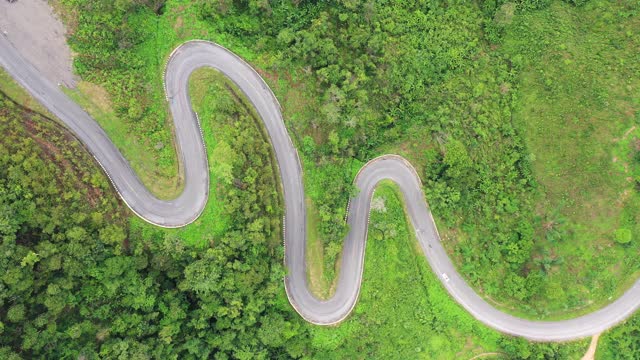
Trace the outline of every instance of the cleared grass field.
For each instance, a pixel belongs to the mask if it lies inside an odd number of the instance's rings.
[[[75,89],[65,89],[65,93],[90,114],[107,133],[117,147],[123,154],[142,181],[153,194],[162,199],[169,199],[177,197],[181,192],[184,186],[182,175],[179,171],[174,141],[159,141],[152,145],[132,133],[127,124],[113,109],[108,93],[99,86],[85,81],[80,81]],[[159,160],[156,153],[147,149],[161,150],[165,147],[169,147],[167,153],[172,154],[172,159],[163,165]]]
[[[637,160],[640,131],[636,128],[640,122],[640,69],[638,58],[640,52],[639,21],[630,3],[613,6],[608,2],[592,1],[582,7],[575,7],[556,1],[547,9],[515,17],[500,51],[510,54],[516,68],[521,68],[515,110],[513,118],[525,141],[537,186],[535,213],[541,225],[536,229],[535,251],[528,267],[542,266],[548,278],[544,290],[533,300],[532,309],[539,314],[554,318],[590,311],[616,297],[638,277],[640,266],[637,254],[640,249],[640,199],[637,182],[640,165]],[[616,243],[616,234],[622,228],[633,234],[628,244]]]

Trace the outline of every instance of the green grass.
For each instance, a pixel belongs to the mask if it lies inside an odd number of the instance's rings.
[[[334,291],[335,276],[330,279],[324,270],[325,268],[324,254],[325,250],[318,228],[318,224],[321,220],[317,210],[311,200],[308,198],[305,200],[307,213],[307,239],[306,248],[307,270],[308,283],[311,291],[314,295],[321,299],[327,299],[331,297]]]
[[[369,237],[364,283],[360,299],[353,316],[340,326],[327,328],[308,325],[313,335],[313,347],[319,351],[317,358],[342,358],[356,355],[353,351],[365,345],[357,343],[364,340],[361,333],[371,327],[369,341],[384,338],[384,341],[366,345],[371,346],[368,355],[376,357],[398,358],[398,353],[411,357],[450,359],[454,357],[469,357],[487,351],[500,351],[498,344],[499,334],[479,323],[453,302],[432,273],[421,252],[406,222],[401,201],[395,185],[383,184],[376,192],[376,197],[383,198],[388,212],[372,212],[372,230]],[[216,70],[200,69],[191,76],[190,93],[195,108],[201,119],[211,166],[211,189],[215,189],[228,156],[216,157],[220,144],[225,139],[225,120],[216,117],[218,106],[231,98],[229,83]],[[224,233],[224,215],[219,206],[223,194],[212,191],[210,200],[202,217],[195,223],[178,230],[168,230],[188,243],[205,246],[207,242],[192,241],[197,239],[215,241],[215,233]],[[397,230],[383,239],[375,232],[380,228]],[[138,219],[134,219],[134,227],[143,222]],[[354,164],[353,172],[360,168],[361,164]],[[313,187],[318,183],[309,182],[312,189],[319,190]]]
[[[372,348],[373,355],[390,355],[394,345],[402,350],[396,354],[411,358],[438,354],[467,356],[480,351],[495,349],[498,335],[480,325],[454,303],[436,281],[421,253],[417,251],[404,222],[404,216],[399,209],[394,215],[373,214],[396,219],[387,221],[400,234],[406,233],[406,244],[402,247],[390,238],[401,239],[401,235],[369,243],[362,296],[354,316],[336,329],[312,328],[316,346],[329,352],[339,349],[344,356],[362,354],[348,353],[364,346]],[[136,53],[149,61],[141,70],[148,81],[152,99],[149,112],[163,129],[150,142],[140,142],[146,135],[137,133],[113,119],[104,120],[105,126],[116,141],[138,147],[139,156],[150,156],[151,168],[138,170],[142,177],[176,167],[174,150],[171,146],[171,130],[165,107],[161,76],[167,56],[176,45],[185,40],[196,38],[210,39],[230,48],[257,66],[282,103],[286,122],[295,142],[301,145],[300,133],[301,123],[316,116],[315,84],[310,77],[285,66],[276,67],[277,55],[258,55],[245,47],[239,39],[217,33],[215,28],[197,18],[195,7],[169,1],[166,15],[151,21],[138,14],[130,20],[131,26],[139,26],[156,35],[136,47]],[[624,140],[619,142],[611,154],[589,145],[587,133],[596,133],[596,127],[581,129],[584,139],[573,138],[577,152],[565,156],[567,142],[552,146],[535,140],[549,134],[554,141],[567,127],[558,124],[554,111],[574,109],[568,99],[551,104],[545,92],[564,94],[567,90],[553,88],[586,70],[580,68],[567,73],[551,69],[555,65],[571,67],[562,56],[547,54],[546,47],[537,58],[543,71],[548,71],[551,85],[545,79],[541,84],[533,63],[524,67],[517,95],[522,106],[513,117],[527,137],[527,145],[535,156],[534,166],[541,190],[540,204],[552,203],[551,207],[564,217],[572,216],[571,209],[579,205],[602,205],[607,193],[601,194],[601,189],[624,184],[613,176],[582,180],[566,186],[566,175],[578,168],[568,162],[575,158],[594,175],[605,169],[620,172],[619,164],[609,168],[603,161],[593,162],[581,154],[602,156],[620,154],[620,160],[628,154]],[[506,302],[512,312],[538,316],[546,303],[541,315],[549,317],[564,317],[584,310],[592,297],[597,301],[606,301],[602,296],[608,292],[615,293],[625,286],[612,287],[635,262],[626,250],[617,245],[606,247],[611,241],[590,233],[588,217],[572,218],[572,237],[577,238],[578,230],[588,235],[577,252],[570,252],[573,242],[565,239],[562,244],[548,246],[541,240],[538,244],[540,254],[549,251],[552,258],[563,251],[567,254],[563,263],[553,263],[550,273],[552,284],[586,275],[600,281],[579,283],[576,287],[541,293],[532,307],[516,302]],[[224,131],[215,120],[217,97],[210,95],[209,90],[227,96],[219,78],[208,85],[192,82],[191,91],[195,106],[201,117],[211,168],[211,195],[204,214],[196,223],[179,230],[169,230],[187,243],[202,246],[215,241],[215,237],[225,232],[227,219],[216,200],[224,195],[216,190],[225,167]],[[514,25],[504,47],[516,47],[510,41],[532,43],[529,37],[545,39],[540,43],[549,46],[556,22],[601,21],[598,12],[588,8],[576,9],[555,3],[549,10],[531,13]],[[331,170],[330,165],[309,163],[303,156],[306,192],[313,204],[322,200],[323,191],[337,170],[350,179],[362,164],[353,162],[352,168]],[[324,255],[311,266],[320,264],[322,283],[319,291],[325,293],[335,277],[335,262],[341,248],[314,249]],[[606,94],[599,90],[593,93],[576,82],[572,89],[585,91],[586,104],[606,104]],[[434,308],[438,318],[425,326],[414,312],[427,303]],[[597,130],[606,130],[598,140],[607,146],[606,136],[621,136],[626,127],[609,128],[604,120],[597,124]],[[323,243],[314,229],[322,220],[310,205],[310,244]],[[576,191],[581,204],[556,202],[567,197],[563,191]],[[576,54],[587,54],[595,50],[577,45],[594,45],[589,40],[576,44]],[[420,349],[410,348],[404,337],[422,340]],[[536,33],[519,32],[517,25],[541,27]],[[610,223],[603,223],[602,235],[621,221],[614,217]],[[619,216],[633,214],[633,202],[629,200]],[[437,322],[442,329],[431,337],[427,327]],[[598,292],[592,296],[585,292],[586,284],[595,285]],[[319,132],[310,134],[318,144],[326,141]],[[588,34],[587,29],[572,30],[570,24],[568,34]],[[591,71],[608,65],[598,58]],[[132,227],[143,227],[144,221],[132,219]],[[153,151],[156,141],[165,144],[164,149]],[[623,260],[627,262],[618,268],[611,268],[611,264]],[[567,262],[568,256],[579,257],[581,262]],[[627,94],[639,94],[633,83]],[[422,134],[415,139],[427,143],[428,136]],[[373,339],[382,339],[380,344],[363,344]],[[603,241],[599,249],[591,240],[596,238]],[[589,260],[596,268],[580,268]],[[554,116],[543,117],[536,112],[546,112]],[[419,156],[423,147],[412,148]],[[609,251],[610,257],[594,256]],[[612,91],[608,98],[617,98],[618,94]],[[620,54],[628,63],[629,54]],[[391,192],[383,187],[378,194]],[[610,72],[604,72],[599,79],[606,78]],[[471,347],[463,346],[470,337]],[[556,173],[565,176],[558,181]],[[633,104],[637,105],[637,98],[631,98]],[[396,201],[389,195],[389,204]],[[551,216],[540,212],[539,217]],[[164,172],[170,178],[171,170]],[[389,279],[405,285],[396,285]],[[415,282],[423,285],[416,289]]]
[[[148,151],[150,144],[136,135],[129,129],[129,125],[119,116],[114,111],[108,94],[100,86],[82,81],[78,83],[77,89],[65,89],[65,93],[91,115],[100,125],[129,162],[136,173],[148,189],[155,195],[163,199],[171,199],[177,197],[182,191],[184,184],[181,174],[178,170],[175,148],[172,138],[153,144],[153,148],[161,143],[163,148],[168,147],[174,158],[165,166],[160,165],[155,151]]]
[[[640,198],[635,183],[639,165],[634,159],[636,142],[640,134],[636,128],[640,120],[640,82],[637,55],[640,51],[640,40],[635,30],[640,26],[639,18],[622,16],[624,6],[602,1],[592,1],[582,8],[555,1],[550,8],[516,17],[507,35],[502,51],[510,55],[522,68],[513,120],[524,138],[538,186],[535,211],[541,225],[536,230],[536,249],[529,267],[546,266],[547,283],[542,293],[531,301],[530,308],[517,312],[540,315],[546,318],[564,318],[591,311],[616,298],[638,277],[640,266],[636,253],[640,250],[640,211]],[[632,243],[624,246],[614,243],[613,232],[619,228],[629,228],[634,234]],[[519,304],[507,300],[508,307],[523,309]]]
[[[469,358],[475,354],[497,348],[498,335],[473,321],[471,317],[451,301],[432,273],[405,222],[402,204],[399,193],[395,186],[386,183],[379,186],[374,197],[384,201],[386,212],[372,211],[367,246],[363,283],[358,303],[352,316],[335,328],[312,328],[313,343],[324,351],[318,357],[335,358],[411,358],[438,359]],[[482,331],[488,338],[484,341],[473,335],[473,331]],[[434,325],[445,331],[435,331]]]
[[[364,164],[356,160],[348,161],[345,165],[325,164],[318,166],[302,154],[303,168],[307,210],[307,250],[306,254],[308,267],[308,277],[312,292],[318,297],[326,299],[333,294],[336,280],[339,272],[340,255],[342,251],[342,238],[337,242],[330,242],[323,238],[320,227],[323,222],[337,222],[340,226],[344,225],[345,236],[347,229],[345,220],[347,203],[346,199],[337,219],[326,213],[322,213],[316,205],[322,203],[327,188],[336,186],[335,182],[343,178],[354,179],[358,171]]]
[[[389,182],[383,182],[375,191],[374,200],[385,205],[383,210],[372,210],[366,250],[366,257],[363,282],[359,300],[352,315],[337,327],[320,327],[310,326],[313,347],[318,349],[317,357],[325,359],[365,359],[372,358],[405,359],[469,359],[475,355],[487,352],[501,352],[501,335],[481,324],[451,299],[430,268],[407,222],[400,193],[396,185]],[[579,358],[586,348],[586,341],[569,344],[571,358]]]
[[[229,147],[223,120],[216,116],[218,113],[217,109],[221,102],[231,97],[230,92],[224,88],[228,83],[219,73],[211,69],[200,69],[193,73],[190,80],[190,94],[195,111],[199,114],[209,161],[210,173],[210,198],[202,215],[193,223],[181,230],[181,236],[193,242],[206,242],[224,234],[230,216],[224,212],[221,192],[223,178],[230,170],[234,155]]]
[[[54,118],[52,114],[47,110],[38,102],[23,88],[2,68],[0,68],[0,90],[4,93],[11,99],[22,105],[46,116],[50,118]]]
[[[394,185],[385,183],[376,190],[376,198],[383,199],[387,212],[372,212],[362,293],[354,313],[344,324],[329,328],[307,325],[312,333],[314,349],[318,351],[317,358],[327,358],[364,357],[356,350],[365,347],[369,350],[365,357],[445,359],[454,358],[468,358],[481,353],[502,351],[498,343],[501,335],[476,321],[450,298],[430,269],[407,224],[398,191]],[[225,120],[217,117],[219,106],[233,97],[229,89],[234,87],[221,75],[212,69],[200,69],[191,76],[190,93],[195,109],[200,116],[211,167],[211,197],[203,216],[195,223],[178,230],[168,230],[188,243],[203,246],[211,241],[215,242],[215,234],[224,234],[224,223],[228,220],[220,207],[224,193],[214,192],[228,156],[217,156],[220,144],[225,138]],[[310,168],[305,168],[310,196],[320,196],[323,181],[328,175]],[[363,164],[354,162],[348,171],[352,177]],[[318,216],[310,206],[311,220],[319,221]],[[575,349],[575,354],[582,353],[584,345],[580,343]],[[328,278],[324,286],[332,284],[334,278]],[[134,219],[134,224],[143,222],[138,219]]]
[[[182,179],[178,177],[177,162],[171,131],[172,126],[165,100],[162,75],[170,53],[182,42],[193,39],[210,40],[232,49],[237,54],[253,64],[271,87],[282,104],[285,120],[294,140],[298,140],[298,119],[311,117],[316,115],[315,85],[310,76],[301,71],[282,69],[275,74],[264,70],[276,60],[268,57],[259,57],[236,38],[221,33],[213,26],[197,17],[197,6],[176,3],[168,6],[165,15],[149,21],[149,14],[144,12],[133,14],[127,21],[133,27],[144,29],[144,33],[152,34],[135,48],[135,54],[146,61],[139,70],[150,85],[148,93],[152,101],[148,103],[146,113],[157,118],[152,120],[161,130],[155,130],[152,134],[135,131],[134,125],[122,120],[111,107],[111,102],[100,86],[81,81],[78,90],[66,92],[96,119],[129,161],[146,186],[158,197],[168,199],[177,196],[183,188]],[[322,201],[323,189],[333,172],[343,170],[328,166],[320,169],[303,158],[305,169],[305,188],[311,191],[309,207],[309,225],[310,244],[316,244],[315,249],[321,257],[309,257],[310,263],[318,271],[309,273],[313,278],[317,275],[321,282],[317,290],[318,295],[327,297],[336,274],[335,265],[340,248],[335,246],[329,254],[323,256],[327,249],[313,239],[321,242],[314,212],[314,202]],[[215,117],[216,96],[209,96],[199,104],[198,96],[192,91],[205,91],[208,85],[203,83],[200,89],[191,88],[192,99],[201,119],[211,166],[212,194],[216,177],[215,160],[221,158],[212,152],[222,134],[220,128],[208,123],[204,118]],[[207,243],[201,236],[212,237],[205,231],[195,231],[199,224],[221,222],[216,233],[223,233],[225,219],[220,220],[221,209],[212,210],[216,207],[212,196],[201,218],[191,225],[180,236],[188,243]],[[355,174],[357,165],[345,171]],[[165,146],[159,150],[154,147],[159,142]],[[136,219],[132,223],[143,225],[143,221]],[[217,76],[213,82],[225,81]],[[223,90],[220,94],[226,94],[227,90]]]
[[[165,229],[166,232],[192,246],[201,247],[215,246],[216,240],[225,235],[232,220],[229,213],[225,208],[225,195],[233,186],[233,179],[232,171],[236,158],[240,155],[237,149],[232,148],[233,138],[232,127],[243,126],[256,127],[258,133],[266,141],[263,125],[240,91],[229,80],[216,70],[209,68],[202,68],[193,72],[190,79],[189,92],[194,110],[197,112],[203,133],[209,163],[210,189],[209,198],[204,210],[200,217],[192,223],[182,228],[176,229]],[[234,119],[226,117],[230,109],[237,111],[253,121],[247,124],[238,124]],[[152,227],[141,219],[136,217],[131,219],[131,226],[139,231],[151,231]],[[279,244],[282,237],[281,231],[276,231],[274,237],[278,237],[274,242]],[[278,175],[274,166],[272,175],[276,180]]]
[[[125,121],[112,106],[108,93],[100,85],[84,82],[80,82],[77,90],[66,91],[68,95],[86,109],[105,130],[114,143],[123,153],[145,185],[159,198],[168,199],[177,197],[181,192],[184,185],[178,162],[172,131],[173,126],[164,95],[163,78],[165,65],[170,53],[180,42],[172,28],[168,17],[155,17],[150,21],[148,12],[137,12],[130,15],[128,19],[131,25],[149,35],[146,40],[136,46],[135,53],[145,59],[145,66],[140,66],[140,74],[150,85],[146,91],[151,100],[144,107],[144,119],[140,121],[147,128],[139,129],[139,125]]]
[[[406,222],[401,201],[396,186],[384,182],[376,191],[375,197],[384,201],[386,212],[372,212],[363,285],[359,301],[353,315],[342,324],[335,327],[318,327],[306,324],[312,334],[312,346],[317,353],[316,358],[418,358],[431,359],[470,358],[477,354],[488,352],[502,352],[498,343],[501,335],[476,321],[453,301],[449,297],[429,268]],[[224,233],[227,218],[220,207],[222,194],[215,191],[227,157],[217,157],[220,143],[225,139],[225,121],[216,117],[220,103],[231,100],[232,96],[227,87],[228,83],[221,75],[211,69],[202,69],[193,74],[190,85],[190,92],[194,106],[200,115],[211,167],[211,195],[204,214],[198,221],[182,229],[165,230],[188,244],[200,247],[215,241],[216,235]],[[131,227],[142,233],[158,230],[134,216],[131,220]],[[354,173],[362,165],[354,163],[350,171]],[[581,345],[575,347],[575,355],[583,350]]]
[[[566,319],[594,311],[620,296],[639,276],[640,263],[636,255],[640,249],[639,227],[640,201],[636,187],[640,166],[634,158],[640,133],[636,127],[640,121],[640,86],[637,56],[640,51],[640,40],[636,30],[640,25],[637,17],[630,16],[623,2],[617,5],[602,1],[592,1],[583,7],[575,7],[562,2],[555,2],[547,9],[517,15],[507,30],[505,42],[494,50],[510,59],[517,75],[510,84],[501,85],[514,99],[513,121],[525,143],[537,187],[531,199],[521,198],[522,202],[532,201],[536,228],[533,256],[525,266],[524,273],[544,268],[545,278],[541,291],[532,298],[522,301],[509,297],[502,287],[489,292],[485,289],[494,285],[481,282],[476,288],[494,306],[520,316],[537,319]],[[418,128],[396,143],[382,147],[380,151],[399,153],[419,160],[427,149],[438,145],[426,140],[431,137]],[[448,227],[434,213],[450,254],[456,263],[464,260],[458,256],[459,245],[480,234],[472,227],[462,228]],[[623,245],[615,243],[613,233],[620,228],[629,228],[634,234],[631,244]],[[313,192],[313,180],[305,180],[308,192]],[[312,168],[306,175],[316,176],[321,172]],[[425,171],[418,166],[419,174]],[[503,267],[504,272],[514,271]]]
[[[227,79],[217,71],[207,68],[202,68],[194,72],[191,77],[189,90],[194,110],[198,113],[204,137],[209,161],[210,173],[210,192],[207,204],[201,216],[194,222],[183,228],[166,230],[173,233],[188,244],[203,247],[215,244],[216,239],[225,234],[230,220],[229,215],[224,208],[224,193],[227,189],[235,153],[229,146],[230,140],[229,126],[235,126],[229,120],[221,118],[219,107],[233,103],[239,106],[243,100],[241,96],[237,96],[237,89],[232,93],[229,89],[233,87]],[[133,227],[148,226],[143,220],[136,218],[131,221]]]
[[[150,18],[150,14],[146,12],[131,13],[128,19],[130,26],[137,28],[149,36],[135,48],[136,55],[145,60],[145,65],[140,67],[140,73],[150,86],[146,89],[150,100],[145,106],[145,124],[151,124],[153,130],[137,129],[136,125],[123,120],[112,107],[109,96],[101,86],[84,81],[79,83],[78,89],[65,91],[69,96],[91,114],[104,129],[117,147],[126,157],[142,181],[155,195],[162,199],[176,198],[181,192],[184,185],[177,158],[172,130],[173,126],[165,99],[163,84],[163,75],[170,53],[183,41],[195,38],[202,39],[213,39],[204,23],[196,18],[196,6],[188,6],[185,11],[170,12],[167,16]],[[188,31],[178,26],[178,17],[188,25]],[[242,54],[248,56],[247,51]]]

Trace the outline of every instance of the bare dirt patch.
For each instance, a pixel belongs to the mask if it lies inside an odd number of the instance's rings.
[[[175,31],[182,29],[184,24],[184,20],[182,16],[178,16],[174,25],[174,30],[177,30]]]
[[[590,345],[587,351],[583,357],[582,356],[582,360],[594,360],[596,352],[598,341],[600,334],[595,334],[592,338]]]
[[[70,88],[75,88],[76,80],[73,74],[71,52],[65,38],[66,31],[62,23],[55,15],[53,10],[45,0],[20,0],[15,2],[0,1],[0,36],[5,36],[27,61],[34,65],[46,78],[56,84],[63,84]]]
[[[112,104],[108,92],[102,87],[98,85],[85,81],[80,81],[77,85],[79,90],[83,93],[87,95],[98,108],[102,111],[107,113],[112,111]]]

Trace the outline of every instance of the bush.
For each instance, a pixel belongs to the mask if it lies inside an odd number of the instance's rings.
[[[621,228],[617,230],[614,232],[615,241],[620,244],[625,244],[629,243],[632,239],[632,234],[630,230],[625,228]]]

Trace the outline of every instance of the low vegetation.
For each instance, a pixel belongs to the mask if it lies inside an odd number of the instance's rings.
[[[374,201],[376,205],[371,214],[363,283],[358,303],[352,316],[337,328],[310,327],[311,343],[318,349],[315,357],[323,359],[377,358],[384,359],[468,359],[478,354],[498,351],[503,358],[526,359],[576,359],[583,354],[587,345],[585,341],[568,344],[530,344],[525,341],[502,336],[482,325],[451,299],[429,267],[405,217],[401,196],[396,186],[389,183],[384,183],[375,190]]]
[[[165,142],[157,141],[154,145],[147,139],[130,135],[135,132],[129,128],[129,122],[114,111],[110,96],[102,87],[85,81],[80,81],[75,89],[65,89],[65,93],[91,115],[109,135],[116,146],[122,153],[147,187],[156,196],[163,199],[169,199],[177,197],[183,189],[182,173],[178,171],[178,164],[175,158],[170,158],[164,165],[160,165],[156,154],[167,147],[172,151],[172,157],[176,156],[174,144],[171,140]]]
[[[640,120],[640,66],[637,57],[640,52],[640,38],[636,30],[640,25],[640,8],[637,3],[591,1],[578,8],[557,2],[542,10],[513,17],[499,49],[507,55],[519,74],[512,121],[522,135],[526,152],[524,156],[530,167],[536,185],[530,199],[533,244],[531,254],[519,273],[507,276],[502,291],[497,289],[499,282],[487,289],[498,301],[510,303],[514,307],[546,317],[562,317],[594,310],[619,295],[639,276],[640,263],[636,255],[640,248],[636,238],[640,231],[640,198],[636,181],[640,168],[636,160],[640,133],[636,128]],[[543,278],[537,288],[530,281],[532,275]]]
[[[161,75],[167,55],[179,42],[193,38],[210,39],[230,48],[255,64],[281,100],[287,125],[303,159],[306,189],[317,218],[314,238],[322,244],[322,259],[312,274],[319,293],[329,295],[345,230],[343,219],[354,173],[362,163],[386,151],[404,154],[421,172],[427,195],[447,247],[467,279],[491,301],[509,311],[533,318],[569,317],[600,306],[627,287],[637,266],[633,256],[637,203],[635,149],[638,84],[633,75],[638,71],[637,5],[632,2],[486,1],[449,6],[445,3],[400,2],[394,5],[338,1],[332,4],[249,2],[166,2],[161,13],[137,2],[115,5],[77,0],[64,0],[68,9],[86,14],[72,26],[71,46],[77,51],[76,68],[84,78],[107,88],[127,136],[134,136],[155,159],[157,168],[172,169],[173,147],[153,148],[155,143],[172,143],[163,100]],[[98,22],[98,18],[110,13],[110,22]],[[569,277],[575,286],[563,288]]]
[[[623,324],[607,332],[600,338],[595,358],[598,360],[628,360],[637,359],[640,355],[640,337],[638,336],[640,329],[640,315],[635,315]]]
[[[122,149],[130,145],[140,154],[131,158],[142,179],[159,179],[155,193],[168,198],[181,189],[161,79],[167,56],[180,42],[194,38],[209,39],[229,48],[255,65],[280,99],[288,128],[304,162],[305,186],[315,225],[311,245],[319,256],[310,275],[318,294],[329,296],[345,230],[343,219],[353,177],[362,164],[381,153],[394,152],[407,157],[419,170],[444,243],[464,277],[495,306],[529,318],[563,318],[593,310],[620,294],[637,276],[640,138],[639,28],[640,6],[634,1],[417,1],[375,2],[338,0],[326,2],[211,1],[110,1],[62,0],[78,73],[90,83],[73,95],[91,110],[102,107],[91,93],[106,91],[109,104],[97,118]],[[279,225],[282,210],[267,141],[238,93],[215,74],[196,73],[190,91],[202,121],[210,158],[212,195],[203,218],[183,230],[157,230],[137,219],[116,221],[123,245],[113,241],[103,258],[132,263],[116,277],[130,277],[150,295],[133,305],[112,298],[125,299],[126,285],[99,294],[95,309],[74,312],[67,325],[77,324],[81,335],[53,338],[59,345],[22,348],[26,331],[0,315],[0,320],[16,337],[2,337],[1,344],[27,355],[68,355],[46,352],[68,343],[69,354],[122,354],[126,357],[154,351],[154,356],[200,357],[215,353],[219,357],[365,357],[399,357],[468,356],[484,351],[500,351],[516,358],[575,358],[584,344],[537,345],[501,336],[478,324],[446,297],[411,240],[396,193],[387,185],[378,192],[388,212],[373,213],[375,230],[371,231],[361,300],[353,317],[337,328],[318,328],[303,323],[291,310],[283,294]],[[634,331],[634,319],[603,338],[609,353],[636,345],[619,340]],[[38,320],[32,304],[24,303],[24,318]],[[108,327],[100,317],[108,311],[117,314]],[[31,248],[9,259],[18,265]],[[33,335],[45,327],[34,323]]]
[[[5,136],[0,142],[0,227],[2,258],[0,262],[0,308],[7,310],[0,313],[0,358],[181,358],[251,358],[298,357],[310,351],[303,322],[290,308],[283,294],[280,236],[280,207],[270,166],[269,148],[237,99],[226,92],[227,96],[216,102],[215,112],[226,118],[219,127],[229,133],[218,142],[229,140],[234,156],[225,158],[230,167],[227,178],[221,170],[216,187],[225,197],[213,200],[203,218],[210,221],[176,231],[161,230],[135,219],[128,225],[130,214],[118,200],[103,174],[76,140],[52,122],[11,102],[4,97],[0,98],[0,129]],[[222,213],[223,227],[211,219],[217,210]],[[191,245],[187,239],[199,239]]]
[[[331,328],[317,327],[304,322],[291,308],[283,291],[280,241],[267,226],[269,218],[277,224],[280,216],[270,215],[268,203],[276,201],[276,195],[250,200],[262,184],[272,186],[268,168],[256,164],[259,149],[269,150],[251,119],[251,114],[216,75],[207,71],[195,74],[192,90],[195,106],[203,110],[200,100],[210,99],[207,106],[226,117],[214,129],[236,128],[257,141],[248,149],[235,141],[228,146],[249,163],[231,161],[233,182],[218,184],[225,196],[211,201],[220,201],[229,220],[220,235],[204,244],[189,244],[188,239],[200,236],[190,230],[204,225],[192,225],[182,230],[162,230],[135,219],[129,227],[126,220],[131,216],[80,144],[57,124],[19,106],[4,97],[0,99],[0,129],[6,135],[0,143],[3,155],[0,159],[0,226],[2,245],[0,307],[8,309],[0,315],[0,359],[41,358],[222,358],[342,358],[362,355],[363,346],[370,357],[394,357],[398,354],[425,358],[473,355],[486,350],[530,358],[572,356],[584,350],[585,343],[566,345],[536,345],[502,336],[475,321],[448,297],[425,264],[408,227],[395,188],[384,184],[375,199],[382,204],[373,215],[362,296],[354,315],[343,324]],[[243,163],[261,171],[257,183],[237,183],[246,170]],[[202,116],[205,125],[209,118]]]

